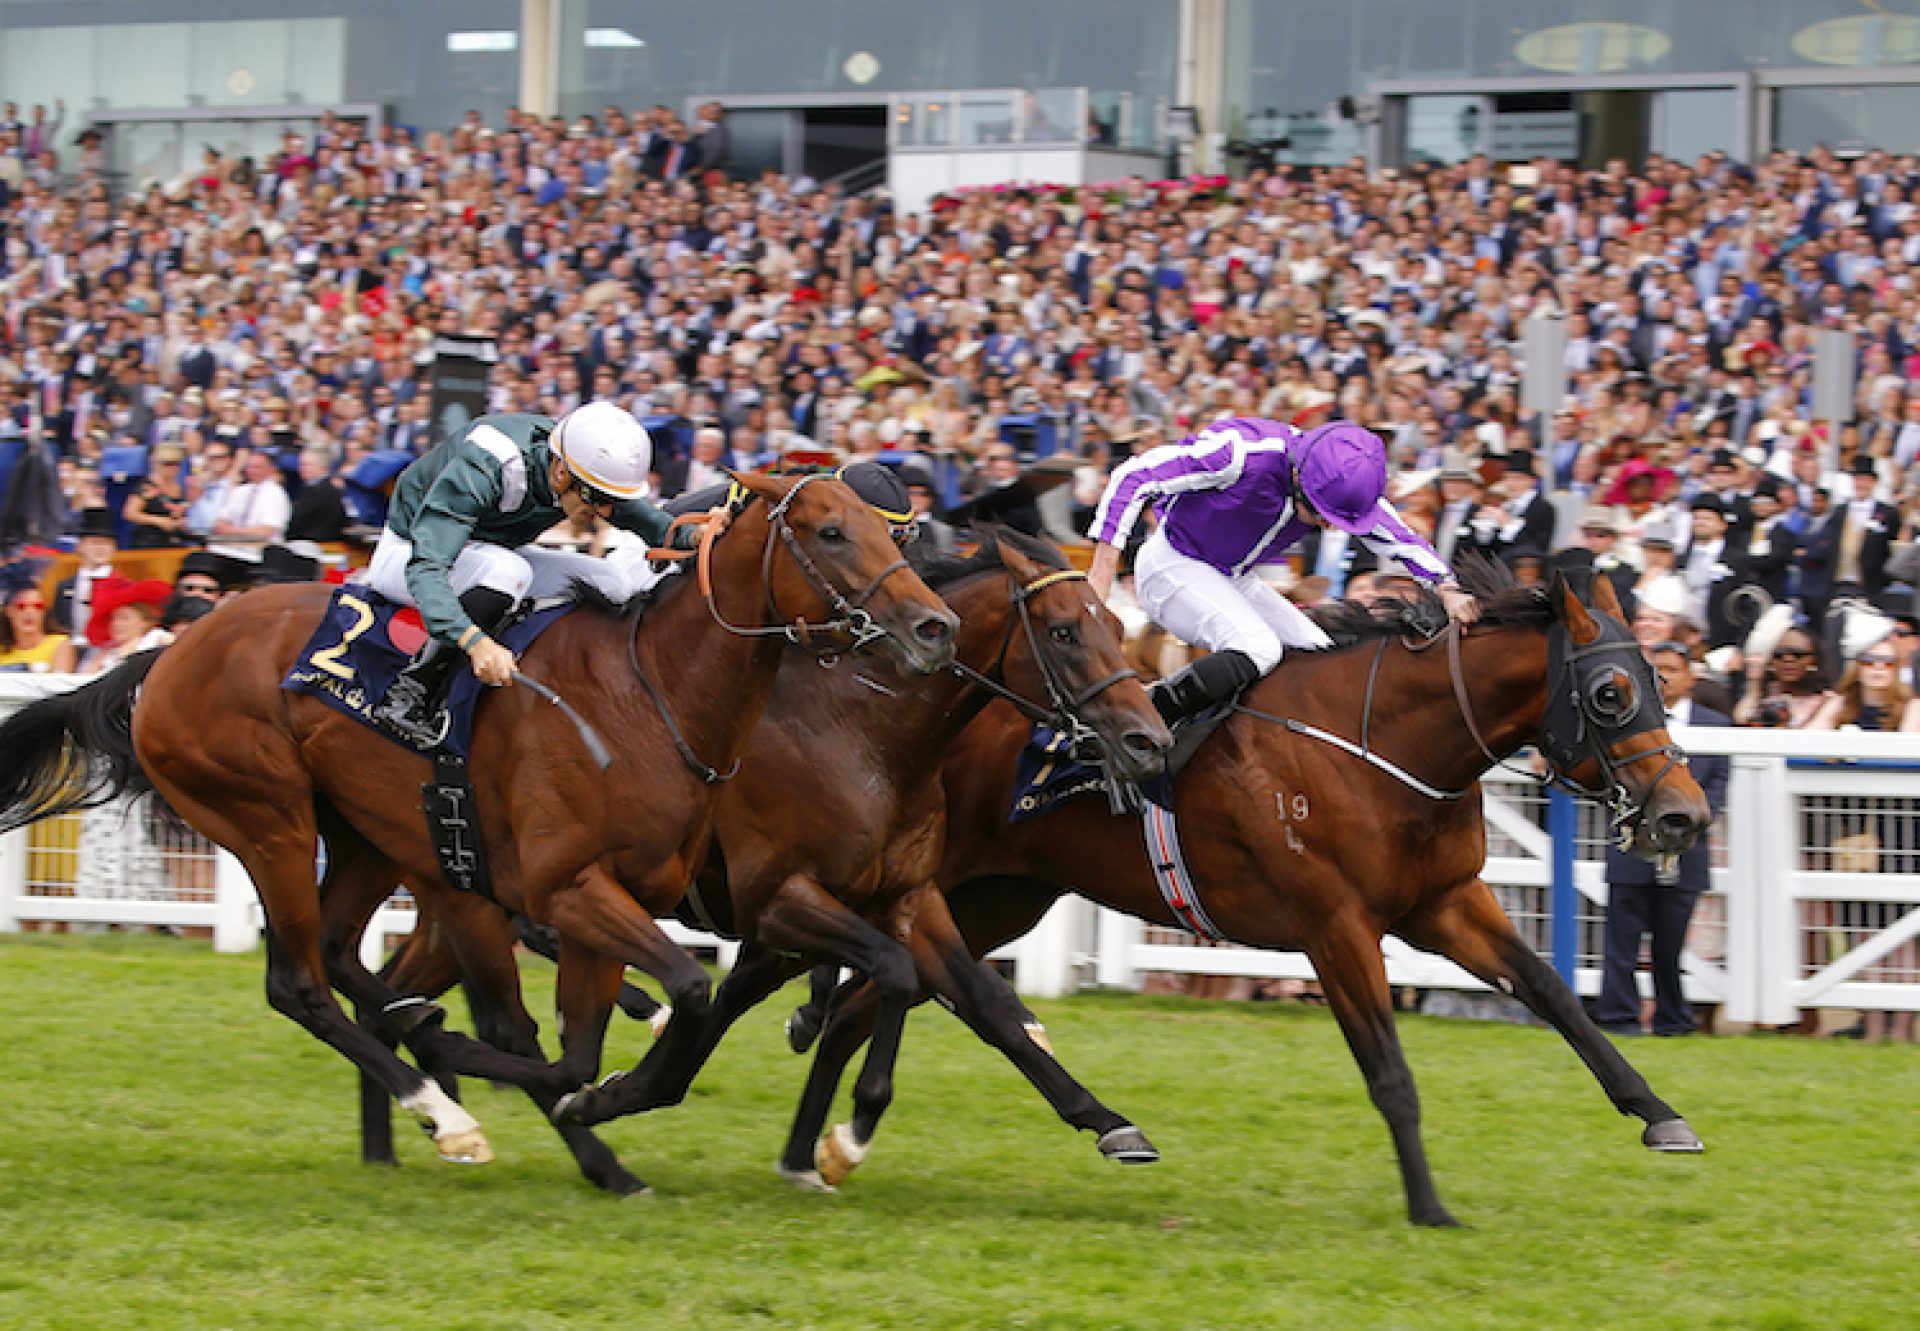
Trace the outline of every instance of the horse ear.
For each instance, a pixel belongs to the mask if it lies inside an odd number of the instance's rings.
[[[792,484],[790,480],[784,481],[760,473],[727,469],[726,473],[735,484],[769,501],[776,501],[783,497]]]
[[[1592,607],[1626,623],[1627,617],[1618,595],[1614,580],[1602,573],[1596,573],[1592,581],[1590,594]]]
[[[1039,576],[1044,570],[1021,550],[1015,541],[1008,538],[1009,527],[1002,523],[990,520],[977,520],[972,527],[982,545],[992,543],[997,561],[1021,583],[1030,582]]]
[[[1550,590],[1550,596],[1558,618],[1566,625],[1575,644],[1584,646],[1597,640],[1600,635],[1600,626],[1581,599],[1575,584],[1563,571],[1556,571]]]

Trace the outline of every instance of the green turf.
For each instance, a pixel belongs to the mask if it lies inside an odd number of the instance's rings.
[[[1629,1055],[1708,1141],[1704,1158],[1652,1156],[1554,1035],[1495,1025],[1404,1018],[1400,1026],[1424,1097],[1428,1146],[1442,1196],[1470,1229],[1440,1233],[1409,1228],[1386,1138],[1330,1017],[1318,1010],[1096,997],[1039,1005],[1068,1067],[1151,1134],[1165,1161],[1122,1170],[1060,1124],[1008,1067],[937,1008],[912,1019],[896,1105],[867,1164],[838,1197],[797,1195],[771,1170],[804,1069],[780,1039],[781,1000],[744,1021],[683,1107],[606,1128],[607,1138],[656,1193],[619,1203],[588,1189],[527,1101],[480,1085],[468,1093],[501,1158],[483,1169],[448,1166],[404,1123],[399,1171],[358,1165],[350,1073],[342,1061],[263,1005],[260,957],[214,957],[200,943],[121,938],[0,940],[0,1328],[939,1327],[1908,1328],[1920,1322],[1920,1050],[1772,1037],[1632,1043]],[[621,1018],[614,1051],[627,1063],[644,1047],[643,1031]],[[550,1010],[551,968],[530,966],[534,1011]]]

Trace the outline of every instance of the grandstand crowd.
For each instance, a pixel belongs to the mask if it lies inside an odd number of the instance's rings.
[[[1646,642],[1685,642],[1742,723],[1799,724],[1909,721],[1920,443],[1920,163],[1891,156],[1667,160],[1581,171],[1559,163],[1320,167],[1088,187],[986,189],[938,199],[921,215],[802,179],[730,176],[723,112],[710,105],[689,125],[662,107],[561,120],[520,113],[426,132],[325,116],[261,162],[215,153],[174,180],[114,179],[97,135],[0,103],[0,451],[11,467],[34,436],[52,443],[57,522],[132,546],[286,547],[351,538],[379,520],[379,482],[436,441],[431,382],[436,336],[477,335],[495,343],[488,409],[551,413],[610,397],[649,423],[662,493],[701,487],[723,467],[875,457],[901,464],[934,533],[951,505],[1006,491],[1005,514],[1075,540],[1110,466],[1133,453],[1195,433],[1222,415],[1363,422],[1389,443],[1395,504],[1450,560],[1478,550],[1530,579],[1588,564],[1618,583]],[[1520,410],[1522,323],[1543,312],[1567,319],[1569,390],[1559,410],[1533,418]],[[1861,349],[1853,424],[1809,423],[1813,332],[1851,329]],[[1373,594],[1386,579],[1333,536],[1279,576],[1296,599]],[[1863,680],[1853,661],[1873,650],[1896,654],[1897,681]]]

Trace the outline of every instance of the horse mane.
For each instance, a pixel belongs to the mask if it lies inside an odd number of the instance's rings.
[[[1339,651],[1363,643],[1413,632],[1432,634],[1447,625],[1447,613],[1437,594],[1423,585],[1412,598],[1388,597],[1369,606],[1355,601],[1343,601],[1309,609],[1309,617],[1334,640],[1330,648],[1292,649],[1288,651]],[[1506,566],[1476,553],[1461,557],[1455,571],[1461,587],[1480,602],[1482,624],[1544,627],[1552,621],[1553,613],[1546,587],[1521,585]]]
[[[1024,533],[1003,524],[980,522],[973,526],[978,544],[972,553],[961,555],[922,554],[918,545],[907,547],[907,559],[914,572],[934,591],[983,573],[1002,571],[1004,567],[1000,552],[1002,545],[1051,570],[1065,570],[1072,567],[1066,556],[1050,541]]]

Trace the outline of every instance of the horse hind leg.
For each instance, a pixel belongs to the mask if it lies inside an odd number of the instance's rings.
[[[1420,1131],[1420,1111],[1417,1090],[1397,1034],[1379,938],[1364,926],[1343,918],[1333,921],[1317,945],[1307,950],[1327,998],[1365,1080],[1372,1101],[1387,1123],[1400,1167],[1411,1222],[1420,1226],[1451,1227],[1459,1225],[1436,1195]]]
[[[1555,1028],[1581,1058],[1620,1113],[1644,1121],[1643,1144],[1657,1152],[1690,1154],[1704,1151],[1703,1143],[1684,1118],[1661,1098],[1596,1025],[1562,978],[1519,937],[1486,882],[1476,879],[1439,900],[1425,905],[1395,926],[1394,932],[1414,945],[1444,955],[1481,980],[1520,999],[1531,1011]]]

